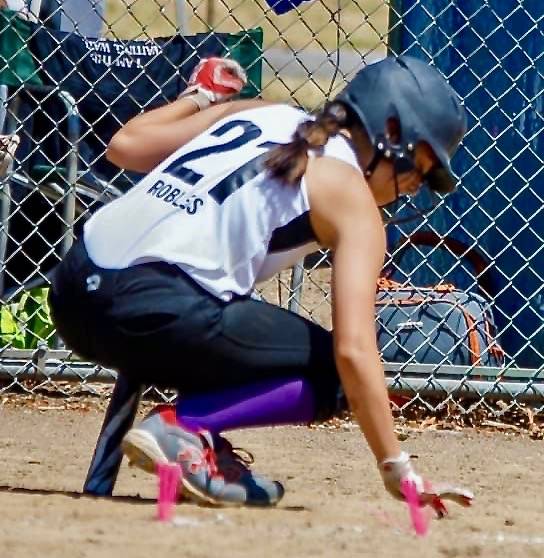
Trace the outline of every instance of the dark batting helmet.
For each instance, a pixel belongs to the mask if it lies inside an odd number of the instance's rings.
[[[400,173],[413,167],[414,150],[418,142],[425,141],[431,148],[441,163],[424,177],[429,187],[440,194],[455,190],[455,180],[451,173],[450,160],[466,131],[466,113],[455,92],[437,70],[421,60],[409,56],[389,57],[361,69],[343,91],[334,100],[346,104],[363,124],[378,155],[392,160]],[[396,144],[386,137],[386,122],[392,118],[397,119],[400,125],[400,142]]]

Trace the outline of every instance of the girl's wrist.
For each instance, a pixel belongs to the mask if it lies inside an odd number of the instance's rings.
[[[191,91],[187,91],[183,92],[178,96],[178,100],[188,100],[192,102],[196,106],[199,111],[203,110],[211,105],[211,100],[203,92],[196,90]]]

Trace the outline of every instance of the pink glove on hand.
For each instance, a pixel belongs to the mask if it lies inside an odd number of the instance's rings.
[[[448,512],[443,500],[449,500],[465,507],[471,506],[474,497],[472,493],[468,490],[448,484],[433,484],[425,481],[414,470],[409,454],[402,452],[399,457],[387,459],[378,464],[378,465],[385,487],[395,498],[403,500],[404,498],[401,488],[401,481],[408,480],[414,484],[418,493],[421,506],[429,505],[433,508],[439,517],[444,517]]]
[[[192,73],[189,80],[187,89],[179,96],[181,98],[190,96],[194,100],[201,110],[211,104],[226,101],[239,93],[247,82],[247,77],[245,71],[236,61],[226,58],[213,57],[202,59],[195,68]]]

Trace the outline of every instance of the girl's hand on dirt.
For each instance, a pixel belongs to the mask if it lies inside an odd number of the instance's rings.
[[[462,506],[467,507],[471,505],[474,497],[472,493],[468,490],[448,484],[434,484],[423,480],[423,478],[415,472],[409,454],[403,452],[396,458],[390,458],[385,460],[378,464],[379,470],[386,489],[394,497],[400,500],[405,500],[401,488],[402,481],[408,481],[414,484],[416,488],[421,506],[430,505],[440,518],[447,514],[447,509],[444,502],[446,500],[452,501]]]
[[[424,482],[424,490],[419,496],[421,505],[430,505],[435,511],[439,517],[447,516],[448,511],[444,502],[446,499],[464,507],[468,507],[472,505],[474,497],[473,493],[469,490],[449,484],[443,483],[435,484]]]

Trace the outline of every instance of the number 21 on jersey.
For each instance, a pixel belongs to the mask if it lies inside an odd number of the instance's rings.
[[[241,120],[234,120],[221,126],[210,135],[220,138],[235,128],[240,128],[240,134],[226,142],[194,150],[179,157],[168,165],[163,172],[176,177],[196,188],[203,175],[185,166],[192,161],[203,158],[211,154],[232,151],[245,145],[261,136],[262,130],[255,124],[249,121]],[[243,186],[264,170],[263,164],[268,154],[268,149],[278,144],[273,142],[264,142],[256,146],[267,150],[251,159],[219,181],[208,193],[218,204],[222,204],[230,195]]]

